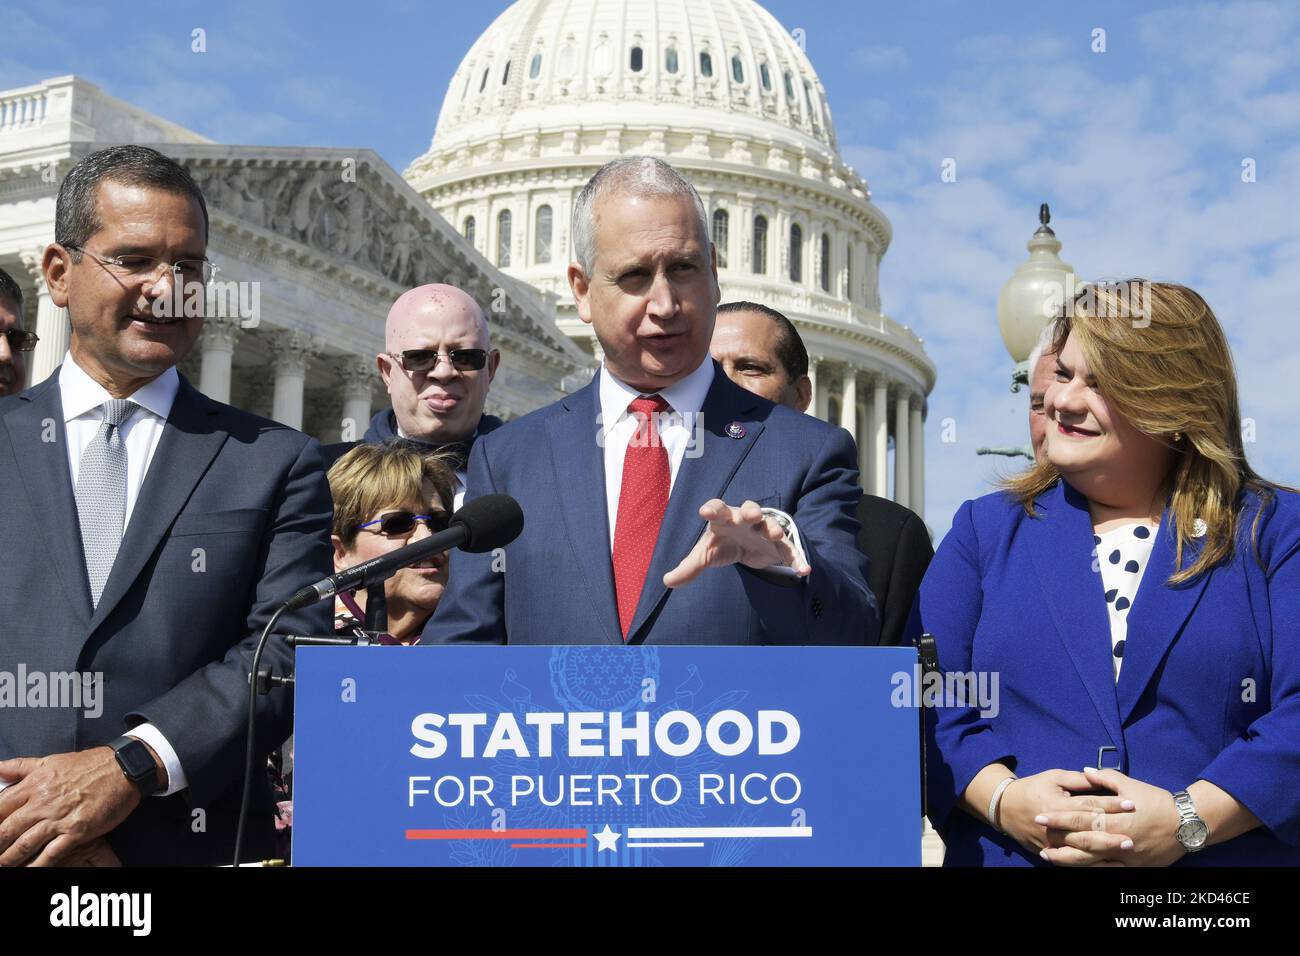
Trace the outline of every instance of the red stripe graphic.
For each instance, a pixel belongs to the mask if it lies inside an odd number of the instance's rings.
[[[480,829],[407,829],[405,833],[406,840],[468,840],[491,839],[577,839],[586,840],[588,835],[586,829],[508,829],[502,830]]]
[[[523,843],[511,844],[511,848],[586,848],[587,842],[567,843],[555,842],[557,843]]]

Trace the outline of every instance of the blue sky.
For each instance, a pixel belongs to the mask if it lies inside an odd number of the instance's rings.
[[[1086,279],[1140,276],[1186,283],[1204,294],[1228,330],[1235,352],[1245,415],[1254,420],[1255,441],[1246,448],[1257,470],[1275,480],[1300,485],[1300,442],[1293,434],[1300,395],[1300,317],[1294,288],[1300,268],[1300,5],[1291,2],[1181,3],[880,3],[772,0],[764,5],[787,27],[805,29],[808,54],[827,88],[843,156],[865,177],[896,233],[880,273],[884,310],[922,335],[940,372],[927,423],[927,522],[942,535],[961,500],[984,493],[1008,461],[975,457],[977,446],[1024,443],[1026,395],[1007,390],[1010,362],[997,331],[995,308],[998,289],[1024,257],[1040,201],[1050,202],[1063,256]],[[389,2],[349,3],[133,3],[128,17],[108,3],[0,4],[0,89],[74,72],[118,96],[225,143],[371,147],[399,170],[428,147],[446,85],[465,51],[506,3]],[[206,29],[208,53],[191,53],[190,31]],[[957,160],[957,182],[939,179],[945,157]],[[957,440],[941,442],[939,422],[952,418]],[[1092,52],[1094,28],[1106,30],[1106,52]],[[1242,182],[1241,163],[1255,159],[1256,182]]]

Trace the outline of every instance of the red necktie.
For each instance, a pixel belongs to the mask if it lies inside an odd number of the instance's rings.
[[[670,473],[668,456],[658,430],[658,415],[670,408],[664,398],[657,396],[640,397],[630,402],[629,411],[638,421],[638,428],[629,442],[624,461],[612,556],[618,613],[623,636],[626,641],[645,580],[669,497]]]

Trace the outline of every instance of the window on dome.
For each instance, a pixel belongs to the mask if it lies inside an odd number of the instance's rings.
[[[509,210],[503,210],[498,213],[497,222],[498,237],[497,248],[497,265],[501,267],[509,267],[511,263],[511,232],[512,218]]]
[[[474,216],[470,215],[465,218],[463,224],[463,235],[472,247],[475,244],[476,232],[476,221]]]
[[[767,251],[766,247],[768,224],[766,217],[760,215],[755,217],[753,227],[753,273],[758,274],[766,274],[766,265]]]
[[[501,84],[503,86],[507,85],[511,66],[511,62],[507,61],[504,69]]]
[[[802,228],[797,224],[792,224],[790,229],[789,242],[789,279],[795,283],[802,283],[802,259],[803,255],[802,240]]]
[[[701,75],[707,78],[713,76],[712,61],[711,55],[706,51],[700,52],[700,71]]]
[[[823,233],[820,242],[820,274],[819,278],[822,291],[830,293],[830,273],[831,241],[828,233]]]
[[[669,47],[666,52],[665,57],[665,69],[668,74],[676,74],[679,68],[678,53],[676,47]]]
[[[718,209],[713,213],[712,222],[712,241],[717,253],[717,263],[719,268],[727,268],[728,262],[729,227],[729,213],[724,209]]]
[[[731,59],[732,76],[735,82],[739,84],[744,84],[744,78],[743,65],[739,55],[735,54]]]
[[[846,243],[845,254],[845,289],[844,294],[846,299],[851,302],[853,299],[853,280],[852,275],[853,255],[852,242]]]
[[[784,72],[784,80],[785,92],[788,99],[794,100],[795,94],[792,76],[789,70]]]
[[[562,49],[559,56],[558,70],[561,75],[567,77],[572,76],[575,64],[575,51],[572,44],[566,44]]]
[[[632,72],[637,73],[641,72],[643,68],[643,49],[639,46],[633,46],[630,52],[630,68]]]
[[[482,93],[485,89],[490,70],[490,66],[485,68],[481,80],[478,92]]]
[[[542,54],[539,52],[534,54],[530,62],[529,75],[529,79],[537,79],[540,73],[542,58]]]
[[[549,205],[542,205],[536,210],[535,219],[535,230],[534,257],[535,263],[542,264],[550,262],[552,253],[552,225],[553,219],[552,210]]]
[[[816,126],[813,94],[809,82],[804,79],[803,86],[805,96],[806,110],[807,114]]]
[[[759,67],[761,84],[764,91],[770,92],[772,88],[770,72],[769,68],[766,62],[761,62]]]

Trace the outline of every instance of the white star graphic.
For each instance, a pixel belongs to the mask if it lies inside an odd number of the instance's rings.
[[[620,833],[612,831],[607,823],[602,831],[592,834],[599,845],[597,852],[602,852],[608,850],[612,852],[616,852],[616,844],[621,835]]]

